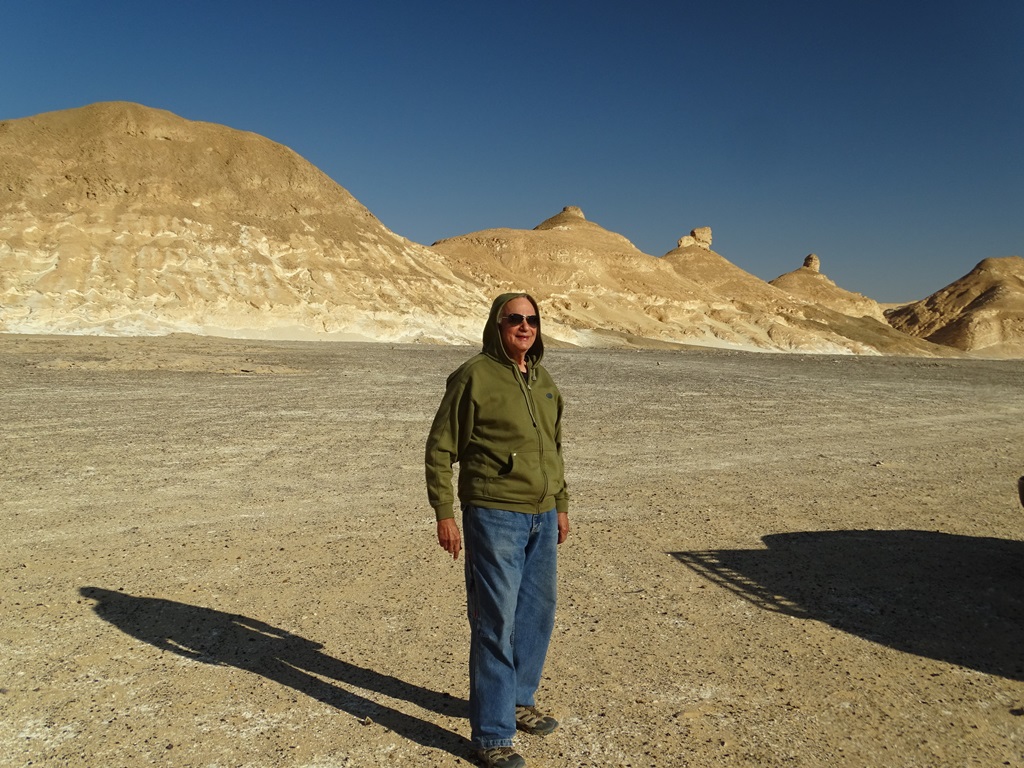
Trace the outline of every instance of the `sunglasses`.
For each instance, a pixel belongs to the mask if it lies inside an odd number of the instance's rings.
[[[518,326],[525,320],[531,328],[539,328],[539,316],[536,314],[526,315],[515,313],[511,313],[503,316],[503,321],[512,327]]]

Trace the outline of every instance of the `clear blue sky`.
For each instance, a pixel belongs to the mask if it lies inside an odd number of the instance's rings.
[[[985,257],[1024,254],[1024,1],[844,2],[619,1],[349,2],[7,0],[0,11],[5,40],[0,52],[0,120],[112,100],[127,100],[261,134],[293,148],[345,187],[393,231],[421,243],[492,227],[531,228],[566,205],[579,205],[590,220],[625,236],[645,252],[660,257],[695,226],[712,226],[715,251],[766,280],[798,267],[808,252],[819,254],[824,272],[841,286],[886,302],[922,298],[964,274]]]

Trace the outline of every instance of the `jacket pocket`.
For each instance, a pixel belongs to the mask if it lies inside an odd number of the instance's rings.
[[[545,485],[545,480],[540,458],[540,451],[527,451],[511,452],[504,464],[500,466],[496,475],[486,479],[487,496],[491,498],[512,501],[532,501],[542,493]]]

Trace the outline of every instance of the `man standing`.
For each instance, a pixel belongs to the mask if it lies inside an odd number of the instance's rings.
[[[483,349],[448,377],[446,391],[432,425],[426,445],[426,477],[429,502],[436,512],[438,544],[457,559],[463,541],[453,513],[452,464],[459,463],[458,496],[463,513],[467,605],[471,629],[470,666],[470,722],[476,755],[489,768],[523,768],[525,761],[512,747],[515,729],[542,736],[558,728],[557,720],[535,708],[535,697],[553,627],[556,598],[556,548],[569,536],[568,495],[564,479],[561,445],[562,396],[541,362],[544,353],[538,305],[531,296],[521,293],[502,294],[494,301],[483,334]]]

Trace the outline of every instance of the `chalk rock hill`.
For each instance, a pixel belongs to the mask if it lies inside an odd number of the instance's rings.
[[[679,246],[659,259],[639,251],[628,239],[587,219],[579,208],[571,206],[530,230],[497,228],[438,241],[431,247],[448,257],[453,269],[482,281],[496,277],[501,287],[519,286],[547,299],[547,314],[563,327],[562,338],[580,345],[634,344],[639,340],[810,352],[896,353],[929,355],[948,354],[940,346],[924,345],[878,321],[849,316],[796,298],[734,265],[711,249],[711,228],[702,227],[679,239]]]
[[[882,307],[875,301],[860,294],[842,289],[820,271],[820,258],[814,254],[809,254],[800,268],[780,276],[768,282],[793,296],[816,305],[829,308],[852,317],[871,317],[883,323],[887,322]]]
[[[951,354],[946,348],[797,298],[748,274],[711,250],[711,230],[695,229],[662,259],[639,252],[627,239],[587,220],[580,209],[569,207],[532,230],[488,230],[424,246],[392,233],[348,192],[289,149],[260,136],[128,103],[106,103],[0,123],[0,331],[28,333],[93,333],[132,335],[184,332],[260,338],[321,338],[479,343],[481,318],[496,291],[523,287],[534,292],[545,308],[545,331],[555,340],[584,345],[694,343],[756,349],[854,353]]]
[[[925,299],[887,312],[887,317],[893,326],[909,334],[937,343],[991,357],[1024,357],[1024,257],[1012,256],[984,259],[968,274]]]
[[[291,150],[255,134],[183,119],[170,113],[127,103],[105,103],[0,123],[0,330],[11,332],[149,334],[175,331],[224,335],[300,337],[327,334],[340,338],[460,341],[478,325],[460,327],[457,314],[472,315],[488,300],[481,290],[449,272],[436,254],[391,232],[344,189]],[[420,327],[410,327],[408,318],[421,317]]]

